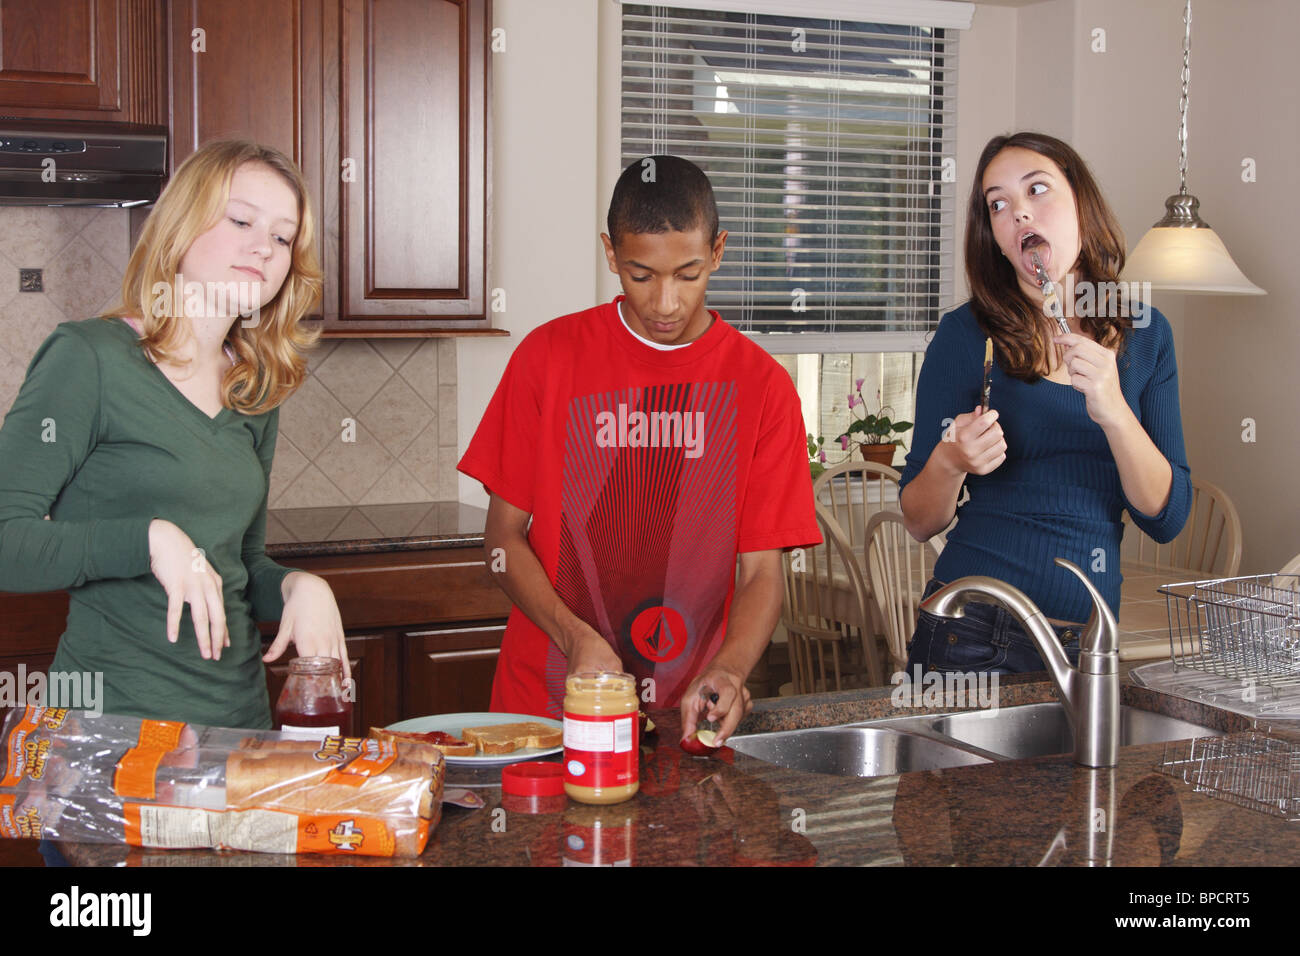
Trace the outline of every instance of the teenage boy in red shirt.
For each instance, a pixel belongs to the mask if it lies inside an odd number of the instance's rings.
[[[766,353],[704,307],[708,278],[720,265],[725,244],[709,179],[697,166],[676,156],[653,156],[630,164],[617,181],[601,240],[624,293],[613,302],[551,321],[531,332],[518,346],[458,469],[483,483],[491,497],[485,532],[489,565],[514,605],[503,641],[492,692],[492,710],[560,717],[566,675],[596,669],[634,674],[642,699],[658,707],[681,706],[684,738],[694,732],[701,714],[718,723],[719,742],[729,736],[752,705],[744,682],[770,641],[783,601],[781,550],[819,543],[800,405],[789,374]]]

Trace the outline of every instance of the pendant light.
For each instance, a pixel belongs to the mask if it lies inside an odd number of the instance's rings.
[[[1152,289],[1186,293],[1260,295],[1266,294],[1265,290],[1253,284],[1236,265],[1223,242],[1199,215],[1199,200],[1187,192],[1187,116],[1189,99],[1191,15],[1191,0],[1187,0],[1184,19],[1185,27],[1180,108],[1180,191],[1165,200],[1166,214],[1143,237],[1127,259],[1121,278],[1126,281],[1149,282]]]

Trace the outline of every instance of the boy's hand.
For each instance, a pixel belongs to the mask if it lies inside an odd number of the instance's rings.
[[[584,622],[579,622],[569,637],[568,676],[578,673],[606,671],[620,673],[624,671],[623,664],[608,642],[597,632]]]
[[[687,739],[697,730],[699,720],[703,718],[718,725],[715,743],[720,747],[734,731],[740,722],[752,709],[751,695],[745,685],[745,677],[715,660],[691,682],[681,700],[682,740]],[[708,703],[700,691],[718,693],[717,703]]]

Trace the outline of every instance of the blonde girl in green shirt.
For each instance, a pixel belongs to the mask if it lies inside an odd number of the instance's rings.
[[[264,555],[267,492],[280,406],[305,379],[306,352],[318,335],[299,324],[319,296],[321,281],[310,201],[299,169],[280,152],[242,140],[209,143],[181,164],[148,219],[123,277],[123,304],[102,318],[61,324],[36,352],[18,397],[0,429],[0,591],[69,590],[71,610],[52,670],[103,676],[104,711],[231,726],[265,727],[271,725],[257,619],[282,622],[265,661],[278,659],[293,642],[299,655],[338,657],[348,672],[342,624],[331,590],[321,578],[277,565]]]

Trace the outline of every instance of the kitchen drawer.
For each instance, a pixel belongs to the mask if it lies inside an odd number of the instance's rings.
[[[454,549],[293,559],[292,566],[323,576],[333,589],[346,629],[412,626],[427,624],[497,620],[508,616],[512,604],[489,572],[481,548]]]

